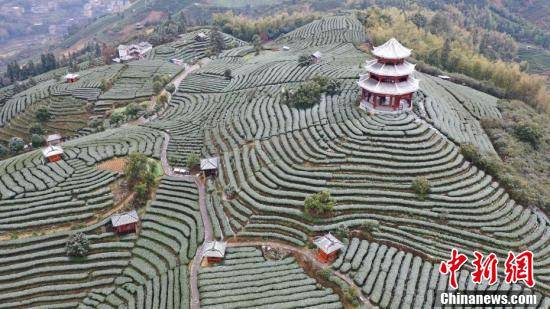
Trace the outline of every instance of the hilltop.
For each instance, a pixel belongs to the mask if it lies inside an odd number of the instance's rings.
[[[358,108],[358,76],[364,73],[366,29],[354,15],[345,14],[317,19],[258,47],[225,33],[208,34],[206,41],[196,41],[194,31],[174,42],[157,46],[143,60],[80,70],[81,80],[70,85],[56,79],[65,72],[51,72],[36,78],[36,85],[7,99],[0,112],[5,138],[26,125],[36,106],[47,105],[56,113],[51,122],[71,111],[94,114],[104,121],[101,126],[76,132],[74,138],[63,143],[63,160],[45,165],[39,149],[0,161],[0,302],[7,307],[186,307],[254,307],[261,306],[338,308],[356,303],[371,303],[383,308],[432,307],[437,289],[447,289],[447,275],[439,274],[438,265],[454,247],[471,258],[474,250],[493,252],[503,260],[509,250],[531,250],[535,256],[535,292],[542,297],[541,308],[549,304],[550,282],[546,273],[550,259],[550,222],[541,208],[516,201],[494,172],[466,155],[461,146],[471,144],[486,156],[498,154],[480,119],[507,120],[496,97],[428,74],[416,73],[421,82],[413,111],[394,115],[369,114]],[[112,212],[134,209],[121,169],[110,167],[117,158],[124,158],[137,151],[162,165],[164,170],[146,204],[135,207],[142,221],[139,233],[120,236],[108,228]],[[322,94],[311,108],[296,108],[285,102],[285,92],[307,85],[319,75],[338,82],[338,92]],[[322,272],[307,244],[328,231],[344,241],[339,258]],[[174,174],[173,168],[190,166],[195,157],[219,157],[218,177],[203,179]],[[214,267],[199,266],[204,242],[223,238],[229,241],[224,262]],[[329,215],[305,213],[303,200],[321,191],[329,191],[335,205]],[[77,231],[85,234],[91,243],[87,258],[70,258],[65,255],[66,238]],[[430,182],[430,191],[421,197],[411,186],[420,177]],[[118,127],[110,117],[100,117],[105,111],[127,115],[130,122]],[[520,284],[509,285],[501,281],[492,290],[531,290]],[[323,55],[318,63],[305,65],[298,60],[318,51]],[[144,104],[144,110],[133,119],[128,112],[128,103]],[[461,289],[471,285],[468,268],[459,274]],[[167,61],[175,56],[191,62],[188,67],[177,66]],[[282,250],[278,259],[266,253],[267,247]],[[210,55],[215,44],[224,46],[218,55]],[[172,91],[157,88],[174,83]],[[64,117],[56,125],[68,125]],[[61,128],[48,123],[48,130]]]

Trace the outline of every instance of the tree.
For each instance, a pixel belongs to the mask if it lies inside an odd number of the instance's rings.
[[[434,33],[435,34],[451,34],[452,32],[452,27],[448,17],[447,15],[441,12],[437,12],[432,18],[430,21],[430,32]]]
[[[164,94],[160,95],[158,98],[158,102],[162,104],[166,104],[168,101],[168,99],[166,95]]]
[[[127,105],[125,111],[126,116],[132,119],[136,117],[139,112],[143,110],[143,107],[134,102]]]
[[[298,64],[303,67],[311,65],[313,62],[312,58],[308,55],[300,55],[298,59]]]
[[[88,253],[90,249],[90,242],[84,233],[80,232],[71,235],[67,241],[66,246],[66,254],[71,257],[85,257]]]
[[[134,201],[139,205],[143,205],[144,203],[147,199],[149,195],[149,191],[146,184],[144,183],[139,183],[134,186],[134,190],[136,193],[135,199]]]
[[[411,17],[411,21],[418,27],[420,28],[424,28],[427,24],[427,19],[422,13],[418,12]]]
[[[530,144],[536,151],[540,145],[540,141],[543,136],[541,128],[530,124],[526,122],[522,122],[514,126],[513,131],[516,138],[521,141]]]
[[[224,187],[224,194],[226,198],[230,199],[234,198],[236,193],[236,189],[231,185],[228,185]]]
[[[33,123],[29,128],[29,133],[32,134],[42,135],[44,132],[41,124],[39,123]]]
[[[5,146],[1,144],[0,145],[0,157],[6,157],[9,153],[9,149]]]
[[[170,83],[165,86],[165,90],[171,94],[173,94],[175,92],[176,88],[174,84],[172,83]]]
[[[225,49],[225,42],[223,36],[218,29],[219,28],[213,28],[209,33],[211,49],[212,53],[216,55],[218,54]]]
[[[144,180],[146,174],[149,170],[149,166],[148,159],[144,154],[136,152],[132,152],[126,162],[124,170],[124,174],[126,179],[131,186]]]
[[[161,81],[159,80],[153,82],[153,91],[155,94],[159,94],[163,87],[163,85]]]
[[[449,67],[449,62],[450,64],[449,58],[451,51],[451,43],[450,39],[447,38],[444,43],[443,47],[441,51],[441,54],[440,59],[441,57],[440,63],[443,64],[444,67],[450,70],[452,70],[454,69]]]
[[[226,69],[224,72],[224,77],[228,80],[232,79],[232,73],[231,69]]]
[[[37,148],[42,146],[45,145],[46,141],[44,137],[41,135],[36,134],[32,134],[31,137],[31,143],[33,147],[33,148]]]
[[[115,124],[113,125],[117,125],[120,124],[123,120],[124,122],[125,117],[123,113],[119,112],[115,112],[111,115],[110,119],[111,123]]]
[[[253,37],[252,41],[254,48],[256,56],[257,55],[259,55],[262,48],[262,41],[259,35],[255,34]]]
[[[189,170],[199,166],[200,164],[200,160],[197,154],[193,153],[191,153],[187,156],[186,163],[186,164]]]
[[[323,214],[329,212],[331,212],[333,208],[335,203],[335,199],[331,197],[330,192],[326,191],[322,191],[309,196],[304,200],[304,209],[306,213],[313,214]]]
[[[416,177],[413,181],[411,185],[411,189],[422,199],[424,199],[429,192],[431,187],[429,180],[425,177]]]
[[[24,147],[24,142],[21,138],[17,137],[12,137],[9,141],[9,147],[11,152],[13,153],[17,153],[21,151]]]
[[[48,108],[46,107],[41,107],[36,110],[35,115],[36,119],[40,122],[44,122],[50,119],[51,115]]]

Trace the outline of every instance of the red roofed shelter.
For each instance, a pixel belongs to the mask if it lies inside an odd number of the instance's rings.
[[[56,162],[62,159],[63,149],[59,146],[52,146],[54,145],[43,148],[42,151],[43,156],[47,161],[48,162]]]
[[[116,232],[120,234],[136,232],[137,226],[139,222],[139,217],[136,211],[132,209],[132,211],[125,213],[119,214],[115,214],[111,216],[111,223],[113,228]]]
[[[343,243],[331,234],[329,233],[323,236],[317,237],[314,241],[314,243],[317,247],[317,256],[318,260],[324,263],[331,262],[337,258],[339,250],[343,247]]]
[[[226,247],[227,243],[226,242],[216,241],[205,242],[203,256],[206,257],[208,262],[211,263],[220,263],[224,257],[225,255]]]

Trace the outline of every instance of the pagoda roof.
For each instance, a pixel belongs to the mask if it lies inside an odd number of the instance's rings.
[[[413,77],[409,77],[406,81],[396,83],[384,82],[379,81],[375,79],[371,78],[367,75],[361,75],[358,84],[360,87],[372,93],[382,94],[387,95],[401,95],[416,92],[419,88],[419,80]]]
[[[329,233],[322,236],[318,237],[314,240],[314,244],[321,250],[326,254],[330,254],[336,251],[341,249],[344,246],[342,242],[335,237],[330,233]]]
[[[411,50],[405,47],[394,38],[392,38],[380,46],[374,47],[372,53],[377,57],[387,59],[401,59],[409,57],[411,54]]]
[[[380,62],[376,59],[365,62],[365,69],[371,73],[382,76],[388,76],[393,77],[411,75],[414,71],[415,65],[405,61],[399,64],[383,63]]]

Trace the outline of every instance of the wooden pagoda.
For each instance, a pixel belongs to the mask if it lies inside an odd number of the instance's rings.
[[[368,73],[360,76],[358,83],[361,89],[361,94],[360,107],[366,110],[378,112],[386,112],[393,113],[411,109],[413,94],[419,89],[419,80],[410,75],[415,71],[415,66],[404,59],[411,55],[411,50],[400,44],[395,38],[392,38],[382,45],[375,47],[372,52],[376,59],[367,61],[365,67]]]

